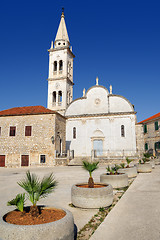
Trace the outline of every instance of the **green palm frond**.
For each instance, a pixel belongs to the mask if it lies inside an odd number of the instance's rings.
[[[120,166],[121,168],[125,168],[125,163],[121,163]]]
[[[42,198],[46,197],[49,193],[53,192],[54,189],[57,184],[57,183],[54,179],[52,172],[49,177],[44,177],[41,182],[35,174],[31,174],[30,171],[27,171],[26,174],[26,179],[22,180],[23,181],[18,182],[19,186],[20,186],[25,189],[28,194],[29,198],[33,205],[36,205],[37,201],[39,201],[40,198]]]
[[[87,161],[83,161],[83,166],[82,167],[89,172],[90,176],[92,176],[92,172],[97,169],[98,169],[98,166],[99,162],[95,162],[91,163]]]
[[[110,174],[114,174],[115,171],[109,166],[106,168],[107,170]]]
[[[113,171],[117,173],[118,169],[120,169],[120,166],[116,164],[115,165],[115,166],[111,168]]]
[[[52,193],[57,185],[58,182],[54,179],[53,173],[52,173],[47,177],[45,177],[42,179],[40,191],[40,198],[45,198],[48,194]]]
[[[7,203],[8,206],[15,205],[19,211],[23,212],[25,199],[25,193],[23,194],[19,194],[16,196],[17,197],[12,200],[7,202],[9,203]]]
[[[126,158],[127,164],[129,165],[133,160],[128,158],[127,156]]]

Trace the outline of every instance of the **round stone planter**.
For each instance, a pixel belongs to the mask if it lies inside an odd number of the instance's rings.
[[[0,216],[0,240],[34,240],[39,240],[43,239],[48,240],[74,240],[74,223],[73,216],[71,212],[67,210],[62,208],[66,213],[66,214],[62,219],[52,222],[43,224],[35,225],[17,225],[8,223],[3,220],[3,216]],[[51,208],[53,207],[48,207]]]
[[[111,185],[107,184],[96,183],[96,184],[101,185],[105,185],[104,187],[96,188],[91,188],[77,187],[80,185],[85,185],[88,183],[78,183],[80,184],[73,185],[71,189],[71,200],[73,205],[80,208],[95,208],[106,207],[111,205],[113,201],[113,189]]]
[[[113,188],[122,188],[128,186],[128,175],[126,173],[122,173],[122,174],[113,175],[107,174],[109,175],[105,174],[101,174],[100,177],[100,182],[102,183],[111,184]]]
[[[148,173],[152,171],[152,165],[150,163],[147,163],[143,164],[137,164],[137,172],[140,173]]]
[[[154,160],[155,164],[155,165],[159,165],[160,163],[160,159],[156,159]]]
[[[132,178],[137,176],[137,169],[134,165],[134,167],[124,168],[119,169],[118,172],[121,173],[126,173],[128,176],[128,178]]]
[[[155,160],[153,159],[154,160],[150,160],[150,164],[151,164],[153,170],[155,167]]]

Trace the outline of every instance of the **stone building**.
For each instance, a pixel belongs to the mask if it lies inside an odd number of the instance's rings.
[[[160,113],[158,113],[138,123],[141,125],[143,125],[144,141],[144,147],[145,151],[150,151],[157,155],[160,155]]]
[[[58,113],[41,106],[32,106],[28,107],[19,107],[1,111],[0,114],[0,166],[3,167],[5,166],[10,167],[31,166],[35,166],[47,165],[51,166],[55,165],[55,153],[60,154],[65,151],[65,133],[66,129],[65,122],[65,118]]]

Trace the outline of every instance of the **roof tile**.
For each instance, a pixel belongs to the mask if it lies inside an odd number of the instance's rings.
[[[58,112],[54,111],[53,111],[46,108],[42,106],[28,106],[26,107],[17,107],[5,110],[0,111],[0,116],[7,116],[22,115],[30,115],[45,114],[50,114],[48,113],[52,114],[52,113],[54,114]]]
[[[140,122],[139,123],[139,124],[142,123],[155,119],[160,117],[160,112],[156,114]]]

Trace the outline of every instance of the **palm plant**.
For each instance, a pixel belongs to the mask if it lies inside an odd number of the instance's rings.
[[[115,173],[113,174],[117,174],[118,169],[120,169],[120,166],[116,164],[114,165],[116,166],[112,167],[112,169]]]
[[[89,177],[90,175],[88,182],[88,187],[90,188],[94,188],[94,181],[92,176],[92,172],[97,169],[98,169],[98,166],[99,162],[95,162],[91,163],[87,161],[83,161],[83,168],[89,172]]]
[[[134,160],[128,158],[127,156],[126,158],[127,164],[127,168],[129,168],[129,164]]]
[[[30,212],[32,215],[33,216],[38,216],[39,214],[39,210],[36,204],[42,198],[44,198],[49,194],[53,192],[56,185],[57,185],[57,181],[54,180],[53,173],[52,173],[48,176],[44,176],[41,182],[38,177],[34,174],[31,174],[30,171],[27,171],[26,174],[26,179],[22,180],[23,181],[18,182],[19,186],[20,186],[25,189],[28,194],[28,197],[32,204],[33,204],[30,208]]]
[[[109,174],[113,175],[114,174],[114,170],[109,166],[106,168],[109,173]]]
[[[121,168],[125,168],[125,163],[121,163],[120,166]]]
[[[15,205],[19,211],[23,212],[25,199],[25,193],[23,194],[17,194],[17,196],[13,199],[10,201],[9,200],[7,204],[8,206]]]

